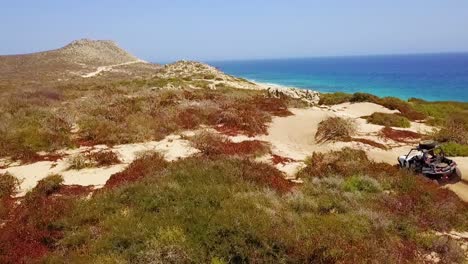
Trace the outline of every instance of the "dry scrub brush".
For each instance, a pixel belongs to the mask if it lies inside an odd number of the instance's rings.
[[[315,140],[320,143],[328,141],[333,141],[346,140],[352,137],[356,133],[357,129],[355,121],[351,119],[347,119],[339,117],[330,117],[320,122],[315,136]]]
[[[233,142],[225,136],[214,133],[204,131],[200,133],[191,138],[193,146],[198,149],[206,156],[210,157],[214,157],[222,155],[240,155],[244,157],[247,156],[259,156],[270,152],[270,145],[264,142],[257,140],[248,140],[240,142]]]

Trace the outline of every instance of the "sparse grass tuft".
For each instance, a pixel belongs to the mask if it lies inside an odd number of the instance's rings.
[[[121,163],[120,159],[116,153],[110,150],[103,150],[99,151],[85,153],[81,153],[71,157],[68,162],[69,164],[69,169],[80,170],[85,168],[94,167],[99,167],[108,166]]]
[[[356,132],[356,125],[354,121],[350,119],[346,119],[339,117],[331,117],[327,119],[319,123],[319,124],[315,138],[317,142],[335,141],[342,140],[346,140],[353,136]]]
[[[392,114],[376,112],[366,118],[369,123],[385,126],[392,127],[399,127],[408,128],[410,127],[410,123],[408,119],[400,115],[396,114]]]

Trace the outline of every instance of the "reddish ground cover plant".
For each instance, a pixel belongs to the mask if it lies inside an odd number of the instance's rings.
[[[272,98],[261,96],[257,96],[252,99],[252,104],[256,105],[260,110],[265,111],[273,115],[274,116],[284,117],[294,115],[288,109],[285,99],[279,98]]]
[[[155,172],[160,171],[167,167],[168,163],[164,159],[162,155],[158,153],[146,153],[131,163],[128,168],[121,172],[112,175],[106,183],[104,188],[113,188],[137,181],[141,179],[150,172]]]
[[[290,182],[284,178],[284,174],[282,172],[270,165],[265,163],[253,162],[247,159],[244,159],[241,164],[243,173],[242,176],[245,180],[251,180],[260,185],[263,185],[269,187],[278,192],[282,194],[289,192],[293,189],[294,183]]]
[[[388,148],[383,144],[367,139],[363,138],[357,138],[353,137],[349,139],[351,140],[350,141],[360,142],[361,143],[372,146],[377,148],[384,149],[384,150]]]
[[[8,215],[5,219],[4,226],[0,228],[0,263],[30,263],[36,261],[49,252],[55,250],[56,242],[63,236],[60,224],[57,221],[69,212],[72,206],[72,201],[79,197],[83,197],[91,191],[91,187],[73,186],[66,186],[62,185],[63,178],[57,175],[52,175],[40,181],[36,187],[22,200],[20,204],[13,207]]]
[[[416,140],[420,139],[424,136],[423,135],[412,131],[400,130],[394,129],[390,127],[385,127],[380,131],[380,135],[385,138],[391,139],[398,142],[408,143],[409,142],[413,142]]]

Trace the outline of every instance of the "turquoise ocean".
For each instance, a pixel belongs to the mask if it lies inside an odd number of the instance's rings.
[[[360,92],[371,93],[380,96],[393,96],[405,99],[414,97],[432,101],[461,101],[468,102],[468,53],[449,53],[445,54],[393,55],[305,58],[261,60],[213,61],[208,63],[229,74],[254,81],[315,90],[322,92],[345,92],[349,93]]]

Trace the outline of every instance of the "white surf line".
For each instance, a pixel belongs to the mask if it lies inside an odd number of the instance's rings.
[[[84,78],[88,78],[93,77],[101,73],[101,72],[108,71],[112,70],[113,67],[115,67],[127,65],[139,63],[146,63],[146,61],[140,60],[134,60],[136,61],[132,61],[118,64],[103,66],[98,67],[96,71],[83,75],[81,76]]]

